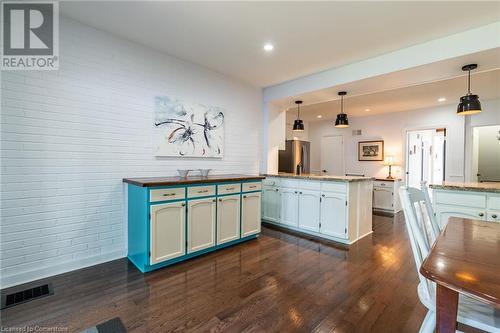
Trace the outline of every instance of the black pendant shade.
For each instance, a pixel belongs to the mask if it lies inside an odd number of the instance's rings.
[[[298,100],[294,102],[297,104],[297,118],[294,122],[293,127],[293,131],[304,131],[304,125],[303,120],[300,119],[300,104],[302,104],[302,101]]]
[[[347,114],[346,115],[343,111],[343,99],[347,92],[343,91],[337,93],[339,94],[337,95],[341,96],[341,113],[338,114],[335,123],[335,127],[338,128],[345,128],[349,127],[349,124]]]
[[[481,106],[478,95],[475,95],[470,92],[470,74],[471,70],[477,69],[477,64],[470,64],[462,67],[462,71],[468,71],[468,91],[467,95],[461,97],[460,102],[457,107],[457,114],[462,115],[469,115],[476,114],[481,112]]]

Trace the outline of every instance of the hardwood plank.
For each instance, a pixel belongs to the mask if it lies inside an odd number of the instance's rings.
[[[395,218],[374,216],[374,233],[351,246],[347,247],[264,227],[263,234],[257,239],[144,275],[123,259],[44,279],[53,283],[56,295],[2,310],[0,321],[4,327],[23,326],[68,327],[69,332],[77,332],[114,317],[120,317],[129,332],[359,332],[417,332],[426,312],[416,294],[418,279],[402,215],[398,214]]]

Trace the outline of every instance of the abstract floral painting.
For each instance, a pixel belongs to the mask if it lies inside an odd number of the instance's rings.
[[[155,96],[155,102],[154,126],[156,131],[156,139],[158,143],[156,149],[155,156],[182,157],[200,157],[223,158],[224,130],[224,112],[223,108],[188,102],[165,96]]]

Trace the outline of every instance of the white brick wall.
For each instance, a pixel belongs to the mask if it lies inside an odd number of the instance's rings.
[[[257,173],[259,167],[261,140],[261,90],[200,67],[96,30],[67,19],[62,19],[60,30],[60,71],[32,71],[2,72],[1,147],[1,282],[4,287],[121,257],[126,256],[126,213],[123,177],[174,175],[177,168],[213,168],[218,173]],[[152,141],[153,105],[155,95],[170,95],[192,101],[222,106],[226,109],[226,131],[224,160],[154,158]]]

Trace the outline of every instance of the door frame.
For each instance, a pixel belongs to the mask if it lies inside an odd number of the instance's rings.
[[[342,176],[346,175],[345,174],[345,154],[344,135],[340,134],[332,134],[330,135],[325,135],[321,136],[320,165],[320,171],[322,175],[323,173],[324,168],[325,169],[322,164],[323,152],[322,153],[323,145],[323,138],[340,137],[341,137],[342,141]]]
[[[403,138],[402,143],[402,150],[404,153],[404,177],[403,181],[407,186],[408,182],[408,169],[407,171],[409,157],[408,150],[407,151],[408,145],[408,132],[414,131],[433,130],[444,128],[447,134],[448,134],[448,126],[444,125],[430,125],[428,126],[423,126],[407,127],[403,129],[402,134]],[[444,176],[444,180],[446,180],[447,153],[448,147],[448,135],[445,134],[444,145],[444,152],[445,150],[443,161],[444,159],[444,167],[443,172]]]

